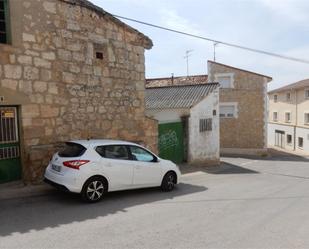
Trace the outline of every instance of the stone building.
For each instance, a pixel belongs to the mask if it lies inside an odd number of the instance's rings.
[[[140,142],[156,152],[157,142],[157,122],[145,117],[144,84],[145,79],[144,50],[152,48],[152,41],[147,37],[86,0],[0,0],[0,90],[0,182],[22,178],[26,183],[40,180],[51,155],[63,141],[74,139],[99,138],[114,138]]]
[[[220,88],[220,146],[221,154],[262,154],[267,153],[267,85],[272,79],[271,77],[237,68],[208,60],[208,82],[220,82]]]
[[[306,79],[290,84],[268,92],[269,100],[268,144],[271,147],[280,148],[290,152],[292,151],[301,154],[309,155],[309,79]]]

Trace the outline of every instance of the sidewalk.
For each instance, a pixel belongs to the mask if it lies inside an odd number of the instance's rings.
[[[13,182],[1,184],[0,185],[0,201],[11,199],[21,198],[37,196],[40,196],[54,193],[55,189],[48,185],[44,183],[35,185],[25,185],[20,181],[17,181]]]
[[[268,149],[268,152],[273,156],[277,155],[290,156],[295,156],[307,158],[309,157],[309,154],[304,152],[304,153],[293,151],[286,150],[278,147],[274,147],[270,146]]]

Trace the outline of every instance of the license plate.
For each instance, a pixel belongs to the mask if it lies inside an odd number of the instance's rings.
[[[51,167],[52,169],[58,172],[62,171],[61,170],[61,166],[56,165],[52,164]]]

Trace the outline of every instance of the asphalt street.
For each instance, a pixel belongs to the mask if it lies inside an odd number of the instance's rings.
[[[185,168],[181,182],[173,192],[165,193],[156,188],[112,193],[108,194],[103,201],[95,204],[86,204],[81,202],[79,196],[52,191],[49,195],[5,200],[0,202],[0,248],[309,248],[309,159],[298,157],[283,156],[272,158],[238,158],[226,157],[222,158],[222,166],[217,169],[196,168],[192,169]]]

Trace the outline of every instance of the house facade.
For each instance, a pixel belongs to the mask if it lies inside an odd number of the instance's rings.
[[[267,152],[267,85],[272,79],[271,77],[244,70],[212,61],[208,61],[208,82],[219,82],[220,86],[220,105],[219,109],[220,117],[220,150],[221,154],[262,154]]]
[[[107,12],[85,0],[45,0],[41,1],[31,0],[20,1],[8,0],[0,0],[0,127],[0,183],[21,178],[26,182],[34,182],[40,180],[51,156],[64,141],[75,139],[100,138],[122,139],[142,143],[152,150],[157,151],[157,121],[145,117],[145,104],[144,100],[145,88],[145,67],[144,50],[152,48],[152,42],[149,38],[117,19]]]
[[[298,153],[309,155],[309,78],[271,91],[268,93],[269,101],[269,112],[268,135],[268,143],[270,147],[275,147],[290,151],[294,151]]]
[[[219,163],[220,146],[219,141],[220,134],[219,133],[219,85],[216,83],[208,83],[210,84],[184,85],[177,85],[161,87],[152,87],[146,89],[146,114],[159,121],[159,153],[160,157],[179,163],[186,161],[191,164],[210,165],[215,165]]]

